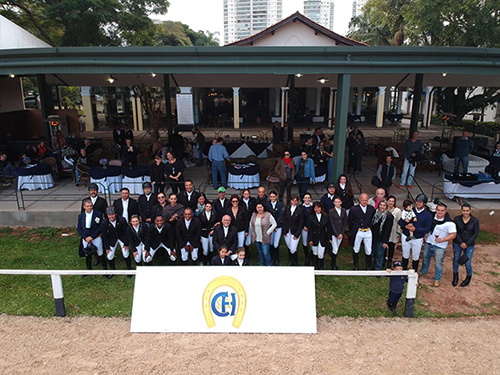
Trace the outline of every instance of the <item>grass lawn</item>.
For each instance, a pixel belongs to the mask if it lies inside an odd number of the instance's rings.
[[[79,237],[71,230],[65,231],[72,234],[70,237],[61,237],[62,230],[56,228],[20,229],[0,228],[0,253],[3,253],[1,269],[85,269],[84,260],[78,257],[77,253]],[[344,277],[316,276],[317,310],[319,316],[379,317],[384,316],[392,316],[385,304],[388,292],[388,279],[371,277]],[[123,276],[116,276],[109,281],[101,276],[81,278],[80,276],[62,276],[67,316],[87,315],[92,316],[130,316],[131,312],[134,280]],[[0,275],[0,313],[16,315],[53,316],[55,312],[50,276],[22,276]],[[351,248],[341,248],[337,262],[340,269],[348,270],[352,269]],[[418,317],[439,316],[443,315],[426,310],[425,303],[417,294],[417,304],[414,315]],[[287,263],[287,253],[284,245],[281,245],[281,265]],[[404,293],[398,308],[399,316],[404,314]],[[256,249],[252,246],[252,265],[257,264]],[[299,258],[300,264],[305,263],[300,245]],[[330,269],[330,259],[328,256],[325,263],[325,269]],[[125,269],[125,263],[117,263],[117,269]],[[360,256],[360,267],[364,266],[364,256]]]

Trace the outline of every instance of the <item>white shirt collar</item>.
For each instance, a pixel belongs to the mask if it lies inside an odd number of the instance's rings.
[[[360,207],[362,209],[363,213],[366,213],[367,209],[367,206],[364,206],[364,208],[361,204]]]

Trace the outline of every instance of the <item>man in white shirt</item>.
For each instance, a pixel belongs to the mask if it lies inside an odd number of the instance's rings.
[[[425,275],[429,269],[431,259],[434,255],[435,267],[434,287],[439,287],[443,269],[443,262],[447,245],[449,241],[453,241],[456,236],[456,226],[447,213],[447,206],[441,202],[436,208],[436,213],[430,231],[427,236],[423,251],[423,263],[421,271],[421,275]]]

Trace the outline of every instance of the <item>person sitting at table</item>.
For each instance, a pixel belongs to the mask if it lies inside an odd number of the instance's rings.
[[[193,216],[193,209],[186,207],[183,214],[185,216],[176,223],[176,237],[179,248],[181,252],[182,265],[187,265],[189,261],[189,255],[191,255],[192,264],[193,266],[198,259],[198,251],[201,246],[201,225],[199,220]]]
[[[226,193],[226,189],[223,187],[219,187],[217,191],[218,191],[218,198],[217,198],[212,201],[213,207],[216,213],[221,217],[225,214],[226,209],[230,207],[230,200],[225,197]]]
[[[38,145],[36,149],[37,155],[37,157],[40,162],[45,158],[50,156],[52,150],[46,146],[44,141],[41,141]]]
[[[128,270],[131,270],[131,261],[128,244],[128,237],[126,232],[128,225],[124,218],[116,215],[116,210],[114,206],[106,207],[106,217],[104,217],[101,224],[101,228],[103,247],[111,270],[115,270],[115,253],[119,245]]]
[[[224,215],[221,220],[221,225],[217,225],[214,229],[213,240],[213,246],[215,251],[219,252],[219,249],[225,245],[232,260],[236,259],[236,251],[237,247],[238,239],[237,231],[235,227],[231,226],[231,217],[228,215]]]
[[[189,179],[184,182],[184,191],[181,191],[177,196],[177,201],[185,207],[192,208],[193,212],[197,209],[198,198],[200,194],[194,190],[193,180]]]
[[[156,198],[152,192],[152,184],[149,182],[143,182],[142,186],[144,194],[140,195],[138,198],[138,208],[139,214],[143,223],[146,223],[149,227],[153,222],[152,215],[153,211],[153,207],[158,204]]]
[[[89,155],[93,153],[98,147],[97,145],[91,143],[90,139],[86,138],[84,141],[82,149],[83,148],[84,148],[86,152],[87,155]]]
[[[123,217],[128,224],[130,217],[135,214],[138,215],[139,213],[137,201],[134,199],[129,197],[130,193],[128,188],[125,187],[120,190],[121,194],[121,198],[116,199],[113,203],[113,205],[116,209],[116,214]]]
[[[183,164],[180,159],[176,158],[172,151],[167,151],[166,156],[168,161],[165,165],[165,173],[167,177],[167,181],[170,186],[172,190],[172,193],[176,194],[180,191],[184,191],[184,178],[183,174],[184,168]]]
[[[79,165],[78,164],[90,167],[90,161],[87,155],[86,149],[81,147],[79,156],[78,157],[76,161],[77,166]],[[80,183],[80,173],[77,167],[74,171],[75,173],[75,178],[77,187]]]
[[[126,139],[124,147],[122,149],[123,152],[122,157],[124,162],[124,166],[127,167],[132,166],[136,166],[137,164],[137,151],[135,147],[132,143],[132,139]]]
[[[53,135],[52,140],[52,146],[55,151],[58,150],[62,149],[63,147],[67,146],[67,142],[60,130],[56,130]]]
[[[92,270],[92,255],[84,251],[91,243],[96,247],[96,254],[101,260],[103,269],[107,269],[106,263],[106,258],[104,254],[101,232],[102,213],[93,209],[92,202],[88,199],[83,199],[83,212],[79,214],[78,218],[77,231],[81,238],[79,250],[79,257],[86,257],[86,267],[88,270]]]
[[[3,175],[7,177],[13,177],[11,176],[17,177],[17,172],[14,167],[8,159],[7,154],[3,153],[0,153],[0,170]],[[5,186],[9,186],[9,184],[4,180],[0,179],[0,183],[1,181]]]
[[[36,163],[37,161],[37,153],[34,147],[32,146],[28,143],[26,143],[23,151],[20,158],[21,163],[24,165],[27,163],[23,162],[23,159],[28,158],[30,159],[31,163]]]

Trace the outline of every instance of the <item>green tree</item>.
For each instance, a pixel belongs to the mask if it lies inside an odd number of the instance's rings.
[[[359,16],[353,17],[349,24],[350,30],[347,36],[353,39],[370,45],[381,46],[387,46],[391,45],[392,34],[389,26],[384,24],[374,24],[371,20],[371,14],[369,10],[367,10]]]
[[[0,0],[1,14],[10,19],[15,23],[33,33],[52,46],[108,46],[131,45],[130,40],[139,45],[146,44],[139,40],[138,35],[150,36],[150,29],[156,29],[153,22],[148,16],[152,14],[166,14],[169,4],[168,0],[107,0],[103,1],[93,0],[20,0],[8,1]]]

